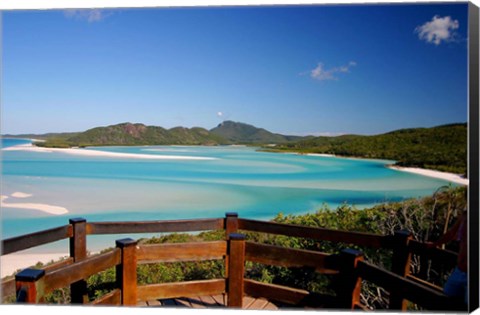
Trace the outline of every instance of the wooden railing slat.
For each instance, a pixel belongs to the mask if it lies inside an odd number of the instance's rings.
[[[34,247],[46,244],[53,242],[71,237],[73,235],[72,226],[70,225],[62,226],[50,229],[40,231],[16,237],[9,238],[2,241],[2,255],[10,254],[11,253]]]
[[[214,241],[210,242],[173,243],[146,245],[140,245],[137,249],[137,259],[139,263],[164,262],[195,261],[206,260],[223,259],[226,254],[227,246],[225,241]]]
[[[439,292],[443,292],[443,288],[439,286],[433,284],[429,282],[414,276],[410,274],[410,275],[407,276],[408,279],[430,288]]]
[[[121,291],[120,289],[116,289],[95,300],[89,303],[89,304],[94,305],[100,305],[117,306],[121,305]]]
[[[207,219],[185,220],[157,221],[142,221],[106,222],[91,222],[87,223],[87,234],[111,234],[134,233],[161,233],[197,231],[224,229],[225,219],[221,218],[222,219]]]
[[[121,253],[119,249],[114,249],[113,251],[89,257],[77,263],[46,273],[44,281],[45,283],[45,294],[46,294],[57,288],[65,287],[76,281],[86,278],[94,274],[114,266],[120,263]]]
[[[299,304],[307,298],[310,294],[308,291],[300,289],[296,289],[289,287],[279,285],[263,283],[261,282],[249,279],[244,279],[245,289],[245,294],[254,297],[262,297],[267,299],[285,303],[295,305]]]
[[[260,263],[268,265],[273,265],[285,267],[306,267],[315,268],[316,272],[329,273],[337,273],[337,271],[326,267],[326,260],[330,255],[324,253],[306,250],[294,249],[277,246],[273,245],[269,245],[251,242],[246,242],[246,260]]]
[[[205,280],[169,283],[155,284],[140,286],[138,286],[137,295],[138,300],[143,301],[165,298],[185,297],[221,294],[225,292],[226,286],[226,279],[213,279],[211,280]]]
[[[411,240],[408,247],[410,252],[413,254],[419,255],[427,259],[431,259],[440,262],[444,264],[455,266],[458,258],[458,254],[454,252],[449,250],[445,250],[438,248],[427,248],[425,244],[419,241]]]
[[[238,219],[238,229],[243,230],[290,236],[315,239],[315,240],[319,240],[345,243],[376,248],[381,248],[383,244],[383,240],[384,236],[374,234],[344,231],[322,228],[288,224],[261,221],[245,219]]]
[[[419,284],[411,280],[399,276],[393,273],[368,263],[359,261],[357,270],[360,277],[361,277],[365,280],[370,281],[384,288],[388,291],[394,290],[401,293],[404,298],[430,310],[457,310],[456,305],[446,296],[442,293],[428,287]]]

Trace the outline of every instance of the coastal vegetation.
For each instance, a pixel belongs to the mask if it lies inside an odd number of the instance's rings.
[[[415,240],[424,242],[438,239],[450,227],[467,204],[465,187],[444,186],[438,189],[432,196],[407,200],[402,202],[386,203],[362,210],[346,204],[334,209],[325,206],[313,213],[302,215],[286,215],[279,213],[273,220],[274,222],[351,231],[390,235],[399,230],[407,230],[411,232]],[[137,271],[139,284],[160,283],[218,278],[224,276],[224,263],[221,259],[212,261],[194,262],[159,263],[139,265]],[[258,281],[289,286],[322,294],[332,294],[330,275],[320,275],[309,269],[301,268],[284,268],[249,262],[246,266],[246,277]],[[251,241],[299,249],[306,249],[329,253],[337,253],[342,249],[350,245],[285,236],[278,236],[252,232],[247,232],[247,239]],[[139,240],[144,244],[190,242],[220,240],[226,236],[222,230],[191,234],[177,233]],[[412,257],[411,266],[413,275],[422,274],[423,279],[441,287],[451,270],[446,266],[422,264],[420,257]],[[111,268],[99,274],[89,277],[87,281],[89,297],[92,300],[112,290],[115,286],[115,269]],[[372,284],[363,283],[362,303],[373,309],[383,309],[387,305],[388,293]],[[390,250],[384,249],[374,249],[354,247],[364,252],[367,260],[382,268],[390,269],[392,263]],[[47,303],[68,303],[68,287],[57,291],[47,297]],[[448,244],[447,248],[456,251],[456,244]],[[412,310],[417,306],[411,305]]]
[[[334,137],[317,137],[292,143],[280,144],[267,150],[284,152],[285,151],[305,153],[321,153],[342,156],[395,160],[397,166],[416,167],[461,174],[467,176],[467,123],[446,125],[430,128],[423,128],[403,129],[379,135],[368,136],[356,135],[345,135]]]

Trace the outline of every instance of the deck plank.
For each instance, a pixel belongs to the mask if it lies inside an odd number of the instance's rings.
[[[144,303],[148,304],[146,305],[150,307],[155,307],[162,306],[162,303],[158,300],[149,300]]]
[[[187,298],[176,298],[175,301],[176,305],[183,308],[185,307],[192,308],[192,304],[190,302]]]
[[[206,307],[202,301],[199,297],[188,297],[190,298],[185,298],[191,303],[191,307],[194,308],[206,308]]]
[[[269,301],[268,302],[263,309],[266,310],[278,310],[279,308],[278,306]]]
[[[254,303],[256,299],[252,297],[248,296],[244,296],[243,299],[243,307],[244,309],[248,309],[250,305]]]
[[[254,310],[260,310],[264,309],[265,306],[269,303],[266,299],[260,298],[256,299],[255,300],[255,301],[247,307],[249,308],[247,309]]]
[[[216,303],[220,306],[225,307],[227,302],[226,301],[226,294],[218,294],[220,295],[215,295],[211,297],[216,301]]]
[[[190,297],[172,298],[167,299],[151,300],[140,302],[137,306],[161,307],[159,306],[166,307],[193,308],[213,308],[226,307],[227,299],[226,294],[217,294],[219,295],[214,295]],[[264,298],[254,298],[250,296],[243,296],[243,309],[256,310],[277,310],[282,308]]]
[[[138,303],[137,301],[137,306],[140,307],[145,307],[149,306],[147,302],[145,301],[139,301]]]
[[[220,307],[220,306],[212,296],[200,296],[199,298],[207,308],[210,307],[214,308],[215,307]]]

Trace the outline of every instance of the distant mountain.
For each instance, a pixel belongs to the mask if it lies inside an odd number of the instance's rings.
[[[272,133],[262,128],[258,128],[248,124],[230,121],[224,121],[214,128],[210,130],[210,132],[223,138],[233,143],[254,144],[270,144],[285,143],[293,141],[298,141],[305,138],[296,136],[288,136]]]
[[[398,130],[383,134],[370,136],[352,135],[346,135],[334,137],[317,137],[292,143],[278,145],[274,149],[299,152],[324,153],[342,156],[350,156],[380,159],[389,159],[397,161],[397,165],[404,166],[418,167],[465,174],[467,170],[467,151],[468,147],[467,136],[467,123],[452,124],[428,128],[415,128]]]
[[[36,145],[49,147],[96,146],[121,145],[213,145],[236,144],[253,144],[257,145],[268,144],[278,144],[291,142],[309,138],[308,137],[288,136],[272,133],[264,129],[255,127],[247,124],[229,121],[225,121],[216,127],[210,130],[198,127],[191,128],[179,127],[168,129],[156,126],[148,126],[138,123],[124,123],[103,127],[96,127],[83,132],[74,133],[35,135],[29,135],[29,138],[48,140],[44,143],[40,143]]]
[[[222,138],[212,134],[206,129],[197,127],[191,128],[178,127],[167,130],[161,127],[153,126],[147,126],[143,124],[122,123],[120,124],[93,128],[81,133],[75,134],[72,136],[47,138],[46,142],[38,145],[50,147],[95,146],[124,145],[170,145],[174,144],[181,145],[212,145],[225,144],[228,142]]]

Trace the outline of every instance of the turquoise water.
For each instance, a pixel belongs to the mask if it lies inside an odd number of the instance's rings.
[[[6,206],[2,206],[2,237],[6,238],[56,226],[67,224],[69,218],[83,217],[90,221],[152,220],[221,217],[227,212],[237,212],[241,217],[259,219],[270,219],[280,212],[291,214],[300,214],[314,211],[326,204],[333,208],[343,203],[353,204],[359,208],[386,201],[395,201],[432,194],[438,187],[450,184],[445,181],[393,170],[386,168],[393,161],[367,160],[258,152],[255,148],[231,146],[221,147],[175,146],[149,146],[145,147],[97,147],[90,150],[156,155],[206,157],[211,160],[152,160],[129,158],[71,155],[63,152],[2,151],[2,196],[7,196]],[[10,208],[7,204],[14,203],[36,203],[62,207],[68,209],[68,214],[54,215],[31,209]],[[2,139],[2,147],[6,147],[29,142],[19,140]],[[16,192],[27,193],[27,197],[14,197]]]

